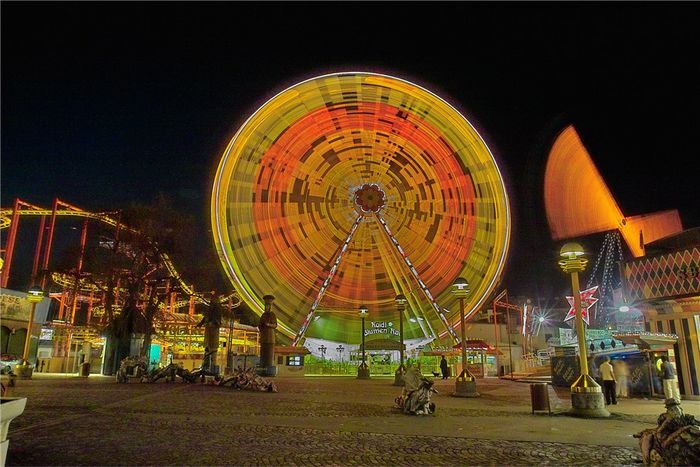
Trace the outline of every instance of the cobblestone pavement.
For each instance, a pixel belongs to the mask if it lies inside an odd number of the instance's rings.
[[[634,465],[639,456],[638,443],[631,435],[653,425],[663,406],[659,403],[645,414],[614,413],[609,420],[588,420],[565,416],[561,407],[554,415],[532,414],[527,384],[497,380],[479,381],[480,398],[468,399],[449,397],[454,381],[436,383],[441,392],[433,398],[439,408],[433,416],[405,416],[393,407],[393,400],[401,391],[387,379],[357,380],[350,378],[303,378],[277,379],[279,393],[248,392],[213,386],[179,383],[117,384],[108,378],[38,378],[18,382],[13,395],[28,397],[25,412],[10,424],[7,465],[396,465]]]

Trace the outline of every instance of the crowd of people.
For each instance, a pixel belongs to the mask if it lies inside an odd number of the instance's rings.
[[[625,398],[629,397],[630,380],[629,381],[630,372],[627,363],[622,359],[616,359],[611,361],[610,357],[605,357],[603,363],[598,366],[592,365],[590,375],[600,383],[602,387],[605,399],[607,405],[616,405],[618,398]],[[662,382],[664,396],[667,400],[672,399],[678,402],[681,400],[676,372],[675,368],[667,356],[663,355],[658,360],[656,366],[656,375]]]

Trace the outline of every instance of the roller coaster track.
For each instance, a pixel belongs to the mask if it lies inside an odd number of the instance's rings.
[[[54,210],[42,208],[26,203],[22,203],[27,209],[17,209],[17,214],[23,216],[65,216],[85,218],[95,220],[115,228],[119,223],[119,227],[135,234],[141,234],[138,230],[127,226],[110,216],[110,213],[104,212],[92,212],[84,210],[61,201],[61,205],[67,208]],[[194,292],[193,288],[184,281],[174,265],[172,260],[167,253],[158,252],[169,275],[176,280],[180,287],[187,296],[194,296],[197,303],[209,303],[201,295]],[[15,213],[15,208],[0,208],[0,230],[6,229],[10,227]],[[236,291],[226,296],[219,298],[221,303],[233,300],[232,306],[237,307],[241,304],[241,299]],[[71,287],[74,283],[74,278],[70,276],[53,274],[51,279],[62,285],[70,283]],[[84,285],[80,285],[81,290]],[[89,291],[92,289],[88,289],[84,291]]]
[[[77,288],[75,288],[75,277],[70,274],[56,272],[52,272],[51,278],[54,283],[70,290],[76,290],[81,293],[100,293],[105,291],[97,285],[84,279],[79,279]],[[191,300],[178,300],[173,307],[178,309],[189,305]],[[201,303],[208,304],[208,302],[200,295],[195,294],[191,295],[196,303]],[[233,299],[235,294],[233,294],[220,298],[221,303],[227,302],[229,299]],[[120,293],[127,293],[127,289],[123,288],[114,289]],[[86,300],[84,297],[80,300]]]

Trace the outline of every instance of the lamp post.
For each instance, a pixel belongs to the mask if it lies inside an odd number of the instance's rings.
[[[357,379],[370,379],[369,369],[366,363],[365,354],[365,318],[368,312],[368,308],[362,304],[359,309],[359,316],[361,317],[362,325],[362,334],[361,338],[362,354],[362,361],[358,368]]]
[[[319,349],[323,363],[321,366],[321,374],[324,374],[326,371],[325,358],[325,354],[328,348],[324,345],[320,345],[318,349]]]
[[[342,372],[342,353],[344,349],[344,347],[341,343],[336,349],[338,353],[339,357],[339,372]]]
[[[404,367],[405,347],[404,342],[403,319],[403,313],[406,307],[407,301],[406,297],[402,294],[398,294],[395,298],[395,303],[398,311],[399,317],[400,347],[400,364],[395,373],[395,379],[393,385],[396,386],[403,386],[404,382],[405,366]]]
[[[235,325],[235,317],[233,313],[231,304],[231,300],[229,300],[228,312],[229,324],[228,336],[227,341],[227,357],[226,361],[227,363],[226,374],[229,375],[233,373],[234,364],[233,363],[233,352],[232,348],[233,342],[233,336]]]
[[[29,363],[28,359],[29,355],[31,341],[33,324],[36,306],[44,297],[44,291],[38,286],[33,286],[28,290],[26,298],[31,304],[31,306],[25,338],[21,363],[17,365],[18,377],[21,379],[30,379],[32,376],[33,368]]]
[[[460,308],[461,353],[462,366],[462,370],[456,380],[455,392],[452,396],[461,397],[479,397],[480,395],[476,390],[476,381],[474,376],[469,372],[466,354],[465,322],[464,319],[464,299],[468,297],[470,291],[468,281],[462,277],[458,277],[452,284],[452,291],[459,300]]]
[[[583,248],[578,243],[567,243],[561,248],[559,265],[564,272],[571,275],[572,290],[576,315],[576,329],[579,351],[580,377],[571,385],[571,399],[572,405],[571,414],[584,417],[599,418],[609,417],[610,413],[605,407],[605,403],[601,388],[589,374],[585,333],[585,328],[582,316],[579,280],[578,273],[584,271],[588,260],[583,258],[584,254]]]

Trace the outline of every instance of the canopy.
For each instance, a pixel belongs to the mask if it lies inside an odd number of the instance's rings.
[[[612,336],[627,345],[632,344],[636,344],[639,349],[648,350],[661,350],[670,348],[678,341],[678,337],[674,334],[669,334],[645,332],[611,332]]]

